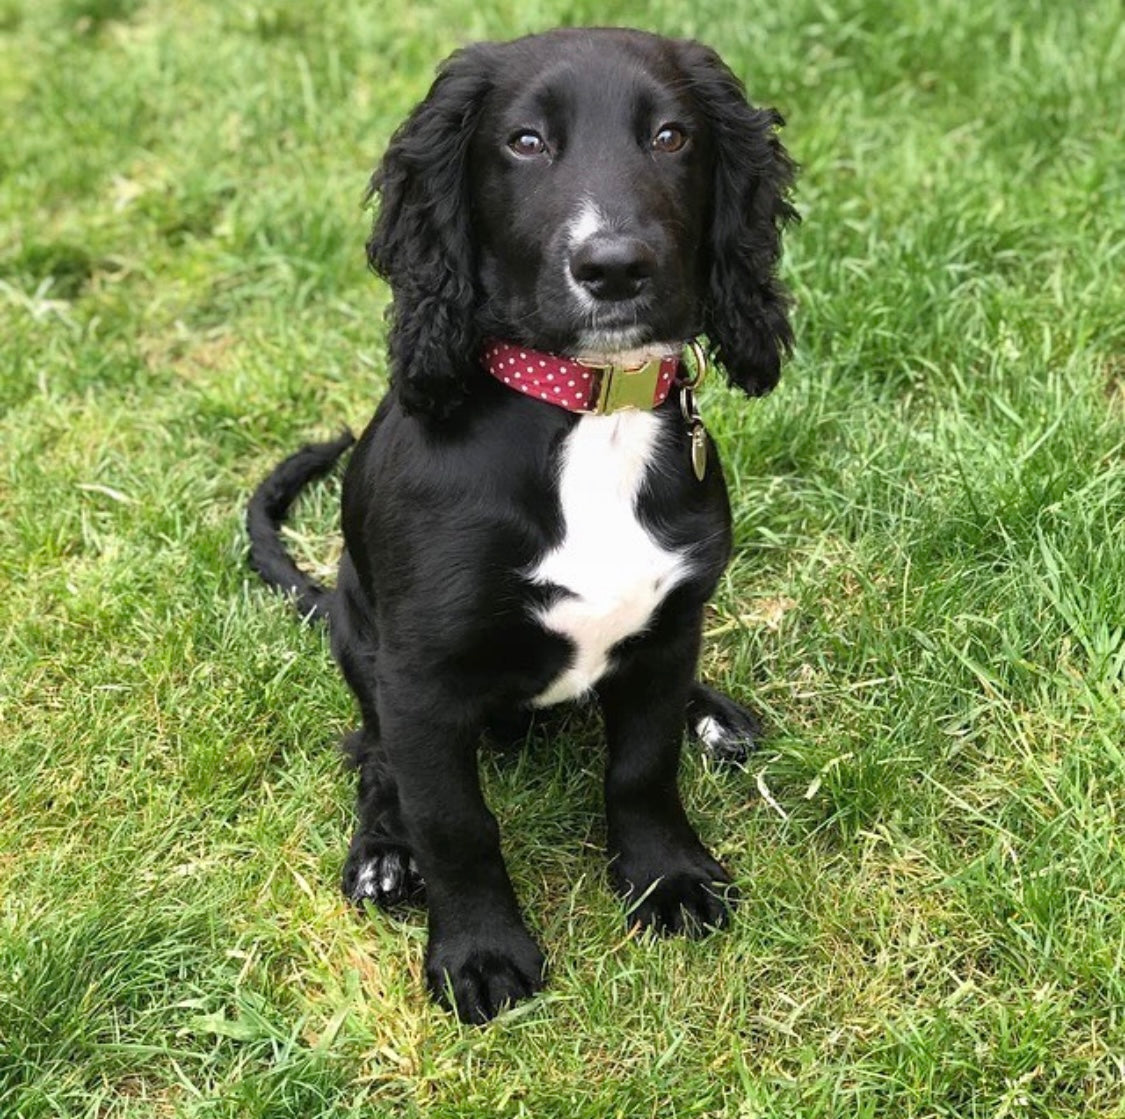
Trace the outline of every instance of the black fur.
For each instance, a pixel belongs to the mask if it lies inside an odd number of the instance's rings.
[[[336,590],[329,599],[286,558],[275,529],[301,485],[346,449],[344,441],[306,449],[279,467],[251,502],[252,562],[268,583],[294,593],[303,615],[330,615],[333,652],[360,705],[362,724],[347,746],[360,771],[359,822],[342,878],[347,896],[384,905],[425,897],[431,930],[425,968],[430,991],[466,1020],[482,1021],[543,985],[544,957],[525,926],[500,853],[497,825],[481,796],[475,754],[482,730],[512,733],[575,656],[571,639],[541,623],[538,615],[575,592],[528,576],[568,531],[560,501],[559,464],[580,417],[513,392],[480,370],[481,341],[489,335],[566,354],[667,344],[703,333],[735,385],[751,395],[769,391],[791,342],[785,293],[775,275],[794,168],[773,132],[781,117],[749,106],[737,81],[714,53],[696,44],[624,30],[569,30],[462,49],[446,63],[427,97],[395,135],[370,188],[382,202],[367,249],[371,264],[392,285],[391,387],[348,462],[343,495],[344,550]],[[681,806],[675,777],[684,720],[720,755],[742,756],[757,729],[751,714],[694,680],[705,606],[729,558],[732,524],[714,444],[706,477],[698,482],[690,467],[690,435],[675,393],[653,413],[657,427],[632,515],[661,548],[685,558],[689,572],[666,592],[647,621],[612,648],[608,668],[594,684],[607,735],[606,808],[611,881],[630,906],[630,919],[660,932],[701,931],[729,920],[729,876],[700,843]],[[584,205],[597,219],[580,234]]]
[[[280,527],[297,495],[307,484],[330,471],[338,459],[356,441],[350,431],[345,431],[336,440],[322,444],[307,445],[281,463],[257,489],[248,505],[246,521],[250,544],[250,564],[267,583],[292,596],[298,612],[307,619],[328,620],[331,594],[326,588],[313,581],[293,563],[280,538]]]
[[[481,48],[469,48],[453,55],[443,66],[427,97],[397,131],[369,186],[368,197],[378,193],[381,206],[366,248],[370,267],[389,283],[395,295],[389,343],[393,383],[406,410],[441,416],[460,404],[479,357],[481,334],[476,320],[477,284],[466,184],[466,157],[484,94],[489,88],[488,74],[476,58]]]
[[[712,49],[692,43],[687,64],[692,72],[694,88],[716,138],[717,161],[714,176],[714,198],[710,237],[710,270],[703,328],[710,341],[712,354],[725,368],[732,383],[750,395],[762,395],[777,385],[782,360],[792,348],[792,334],[787,315],[789,298],[776,275],[784,226],[798,217],[787,196],[797,172],[775,133],[785,123],[777,110],[754,108],[746,102],[742,85]]]

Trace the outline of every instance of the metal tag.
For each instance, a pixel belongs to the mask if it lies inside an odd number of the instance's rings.
[[[697,480],[703,481],[707,465],[707,434],[702,422],[696,419],[691,428],[691,458],[693,470]]]
[[[680,407],[683,418],[688,426],[690,442],[690,454],[693,471],[698,481],[703,481],[707,465],[707,434],[703,424],[695,398],[693,385],[698,383],[698,377],[691,383],[683,383],[680,388]]]

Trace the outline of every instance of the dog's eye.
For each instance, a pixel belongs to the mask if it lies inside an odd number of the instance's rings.
[[[517,156],[530,157],[540,155],[547,151],[546,141],[537,132],[530,130],[522,130],[511,137],[508,142],[509,147]]]
[[[656,131],[651,142],[651,146],[654,151],[670,153],[676,152],[683,148],[687,138],[683,130],[676,125],[666,124]]]

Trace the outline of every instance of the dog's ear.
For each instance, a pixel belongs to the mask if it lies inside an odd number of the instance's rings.
[[[755,108],[747,102],[742,84],[714,51],[695,42],[683,43],[684,62],[698,106],[709,126],[715,161],[704,325],[713,355],[726,370],[731,382],[750,395],[763,395],[777,384],[783,357],[792,349],[792,333],[788,317],[789,295],[775,274],[781,254],[781,235],[786,223],[800,219],[787,198],[797,170],[775,133],[784,122],[777,110]]]
[[[378,194],[379,207],[366,248],[370,268],[389,282],[393,297],[389,343],[392,381],[407,411],[441,418],[453,411],[464,396],[468,379],[478,363],[481,340],[474,327],[476,283],[466,169],[467,154],[489,81],[483,48],[471,47],[454,53],[442,66],[428,94],[396,132],[368,187],[367,200]]]

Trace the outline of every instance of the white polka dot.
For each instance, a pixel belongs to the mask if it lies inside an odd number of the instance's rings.
[[[574,387],[575,385],[575,381],[573,380],[569,380],[568,382],[568,386],[570,387]]]
[[[519,354],[519,358],[526,360],[527,356],[525,352],[521,351]]]
[[[554,386],[553,391],[557,394],[561,392],[561,390],[560,386]]]
[[[544,367],[546,366],[546,362],[542,360],[541,359],[538,363],[540,367]]]
[[[543,400],[547,400],[549,395],[545,393],[541,393],[541,397]]]
[[[546,376],[546,380],[549,381],[553,381],[554,379],[554,374],[552,373],[547,373]]]
[[[514,365],[515,363],[515,358],[513,357],[509,357],[508,360],[508,364],[510,365]]]
[[[521,373],[517,370],[514,374],[515,379],[520,379],[521,377]]]

